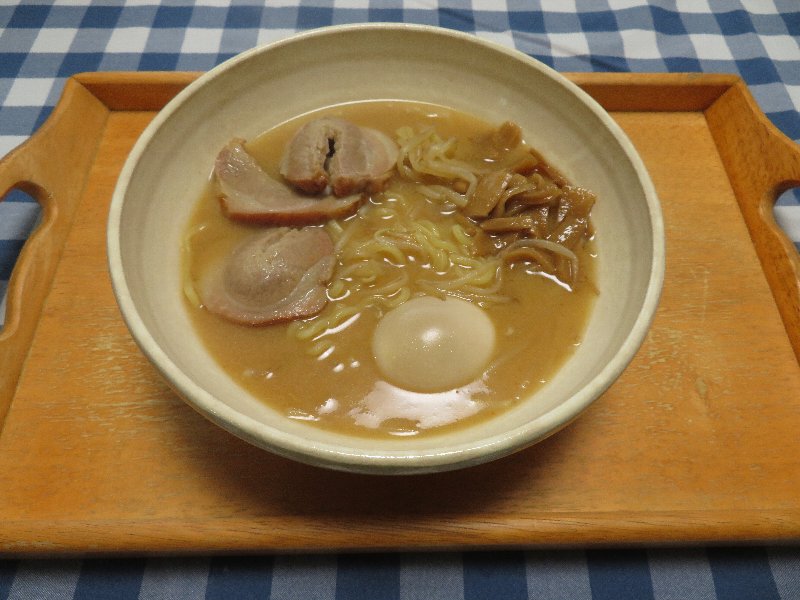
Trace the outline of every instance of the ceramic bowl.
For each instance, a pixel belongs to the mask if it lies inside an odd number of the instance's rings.
[[[644,338],[656,309],[664,274],[663,225],[658,199],[641,159],[623,132],[596,102],[558,73],[525,55],[461,33],[427,26],[372,24],[318,29],[240,54],[201,76],[173,99],[153,120],[133,149],[121,173],[112,201],[108,226],[108,257],[115,294],[126,324],[142,351],[186,402],[215,423],[252,444],[301,462],[342,470],[386,474],[433,472],[470,466],[502,457],[542,440],[574,419],[607,389],[628,365]],[[180,247],[185,225],[209,175],[216,153],[232,137],[250,138],[290,118],[328,105],[370,99],[405,99],[446,105],[492,122],[515,121],[527,132],[535,132],[534,146],[576,184],[592,189],[600,199],[592,214],[597,233],[599,295],[582,344],[548,385],[506,412],[476,426],[436,436],[385,440],[363,439],[326,431],[284,417],[244,391],[214,362],[194,330],[181,297]]]

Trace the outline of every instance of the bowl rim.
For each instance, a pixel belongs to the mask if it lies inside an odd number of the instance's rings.
[[[430,25],[399,23],[360,23],[322,27],[301,32],[283,39],[249,49],[223,62],[199,76],[165,105],[142,132],[123,165],[111,201],[107,224],[107,258],[113,291],[124,321],[137,345],[166,381],[184,401],[210,420],[231,433],[261,448],[298,461],[339,470],[381,474],[421,473],[456,469],[491,461],[531,445],[554,433],[576,418],[616,380],[633,358],[644,340],[654,317],[663,286],[665,267],[664,223],[659,200],[654,186],[640,156],[623,130],[598,103],[579,87],[555,70],[522,52],[470,34]],[[396,30],[448,37],[479,46],[525,63],[556,84],[565,88],[599,119],[626,154],[643,189],[652,235],[650,275],[641,306],[632,326],[613,357],[584,387],[565,401],[539,417],[507,431],[476,442],[459,443],[431,451],[394,450],[373,452],[308,439],[264,424],[233,409],[198,385],[156,343],[135,304],[122,266],[121,221],[125,198],[135,167],[160,128],[183,105],[209,82],[256,55],[309,39],[360,31],[377,31]]]

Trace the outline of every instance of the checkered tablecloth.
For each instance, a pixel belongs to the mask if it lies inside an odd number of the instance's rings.
[[[398,21],[428,24],[465,31],[524,52],[561,71],[708,72],[740,73],[764,112],[789,138],[800,141],[800,0],[289,0],[271,1],[167,0],[19,2],[0,2],[0,157],[21,143],[47,119],[68,76],[81,71],[178,70],[205,71],[243,50],[319,26],[370,21]],[[47,598],[358,598],[501,599],[552,598],[577,599],[800,598],[800,547],[781,548],[755,546],[740,548],[647,549],[469,553],[54,560],[0,560],[0,599]],[[4,299],[9,276],[23,242],[38,221],[38,205],[21,192],[11,192],[0,205],[0,299]],[[797,193],[787,193],[779,199],[775,216],[800,248],[800,204]],[[5,306],[0,303],[0,327]]]

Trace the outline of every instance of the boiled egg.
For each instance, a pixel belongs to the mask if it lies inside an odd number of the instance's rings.
[[[495,345],[495,329],[488,315],[479,307],[463,300],[451,297],[445,299],[424,296],[411,299],[386,314],[378,323],[373,335],[373,352],[378,368],[387,381],[404,389],[417,392],[442,392],[470,383],[481,375],[490,361]]]

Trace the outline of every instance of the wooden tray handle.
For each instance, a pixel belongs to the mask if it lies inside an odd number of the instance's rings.
[[[42,206],[42,218],[40,224],[25,243],[11,275],[7,293],[7,305],[4,325],[0,335],[0,429],[8,409],[47,294],[51,286],[54,273],[96,151],[97,129],[104,127],[109,110],[72,77],[66,82],[61,99],[51,115],[36,133],[0,161],[0,197],[5,197],[10,190],[19,189],[33,196]]]
[[[793,243],[774,219],[774,207],[776,200],[784,191],[800,185],[800,147],[778,130],[767,118],[760,109],[742,80],[732,86],[705,112],[715,138],[743,215],[780,313],[796,356],[800,362],[800,257]],[[742,114],[751,116],[747,119],[740,118]]]
[[[34,136],[13,151],[0,161],[0,188],[4,196],[15,188],[25,192],[37,200],[43,210],[39,226],[33,231],[24,245],[12,273],[8,290],[7,307],[4,329],[0,338],[0,344],[4,343],[20,326],[22,310],[20,298],[24,295],[28,300],[28,287],[43,287],[37,283],[47,269],[45,263],[49,261],[52,254],[47,242],[52,242],[51,230],[56,226],[60,213],[46,171],[42,170],[41,164],[48,145],[45,133],[41,133]]]

